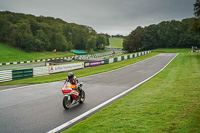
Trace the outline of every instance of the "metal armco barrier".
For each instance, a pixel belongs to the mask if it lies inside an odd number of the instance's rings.
[[[7,70],[5,71],[0,71],[0,82],[2,82],[11,81],[12,79],[12,70]]]
[[[50,67],[36,67],[34,68],[33,69],[33,77],[43,76],[51,74],[50,73]]]
[[[26,78],[33,77],[33,69],[23,69],[19,70],[12,70],[12,78],[13,80],[22,79]]]

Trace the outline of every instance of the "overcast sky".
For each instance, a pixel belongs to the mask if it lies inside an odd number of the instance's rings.
[[[196,0],[0,0],[0,10],[3,11],[7,10],[8,11],[20,13],[31,14],[38,16],[49,16],[62,19],[67,22],[90,26],[99,33],[107,33],[111,35],[121,34],[123,35],[127,35],[138,26],[147,26],[151,24],[157,24],[162,21],[169,20],[181,20],[187,18],[194,17],[193,5]]]

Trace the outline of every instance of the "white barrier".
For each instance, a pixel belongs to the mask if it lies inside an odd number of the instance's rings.
[[[53,73],[62,72],[63,71],[67,71],[71,70],[84,68],[84,62],[79,63],[69,64],[64,65],[50,66],[50,74]]]
[[[45,75],[49,75],[50,74],[49,67],[37,67],[33,68],[33,77],[44,76]]]
[[[124,57],[124,60],[128,59],[126,54]]]
[[[117,61],[121,61],[121,56],[119,56],[118,58],[117,56]]]
[[[0,71],[0,82],[11,81],[12,79],[12,70],[8,70],[4,71]]]
[[[137,54],[135,54],[135,57],[137,57]]]
[[[110,58],[109,61],[109,63],[113,63],[114,62],[114,58]]]

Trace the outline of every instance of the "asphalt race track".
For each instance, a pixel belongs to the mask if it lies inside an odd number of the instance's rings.
[[[151,58],[116,70],[95,75],[79,78],[79,82],[84,82],[83,88],[86,94],[86,98],[85,103],[72,106],[69,110],[65,110],[62,105],[62,100],[63,96],[60,90],[64,82],[64,81],[33,85],[15,88],[12,88],[0,91],[0,132],[5,133],[44,133],[50,131],[55,128],[65,123],[89,110],[121,93],[125,91],[148,78],[153,75],[159,71],[171,61],[177,54],[173,53],[163,53]]]

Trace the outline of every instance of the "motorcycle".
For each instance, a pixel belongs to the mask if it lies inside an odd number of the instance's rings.
[[[72,105],[78,103],[83,103],[85,100],[85,93],[83,89],[82,90],[83,82],[79,83],[76,85],[72,84],[69,82],[65,82],[65,83],[62,88],[62,92],[64,96],[63,101],[63,106],[65,109],[69,109],[71,106]]]

